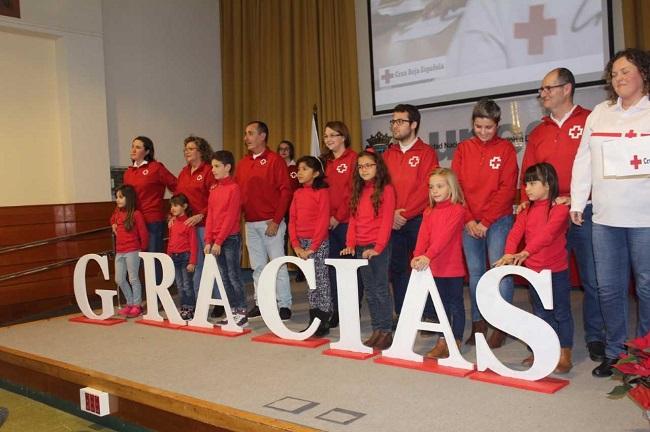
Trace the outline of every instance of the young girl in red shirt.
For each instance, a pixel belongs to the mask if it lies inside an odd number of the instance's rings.
[[[175,282],[181,298],[181,307],[180,314],[182,319],[187,320],[193,320],[196,299],[193,284],[193,279],[190,273],[194,273],[197,263],[197,245],[198,241],[197,236],[196,227],[185,223],[188,219],[189,207],[189,203],[187,197],[183,194],[175,194],[170,200],[170,213],[172,217],[169,227],[169,236],[167,253],[172,259],[175,269]]]
[[[142,312],[141,303],[142,299],[141,290],[141,284],[139,278],[140,250],[147,250],[148,242],[148,233],[144,218],[141,212],[136,209],[136,193],[133,187],[128,185],[122,185],[116,189],[116,207],[111,217],[110,221],[115,238],[116,251],[115,260],[115,280],[125,297],[126,306],[119,310],[117,314],[129,317],[138,317]]]
[[[320,319],[320,324],[315,334],[316,337],[321,337],[329,333],[329,322],[331,311],[331,296],[327,265],[323,262],[329,256],[329,245],[328,236],[330,199],[323,166],[320,160],[312,156],[304,156],[297,161],[297,177],[301,187],[296,190],[290,207],[289,226],[289,233],[291,244],[297,256],[303,259],[314,259],[316,278],[316,289],[310,289],[308,293],[310,308],[310,321],[316,317]]]
[[[373,333],[363,344],[381,350],[387,349],[392,343],[392,322],[393,302],[388,287],[388,274],[390,251],[389,242],[395,208],[395,194],[386,165],[380,155],[365,150],[358,154],[356,171],[354,175],[349,224],[346,239],[346,248],[341,251],[340,255],[353,255],[357,258],[368,259],[368,265],[359,268],[359,272],[370,311]]]
[[[465,312],[463,296],[463,287],[465,273],[462,248],[462,236],[465,223],[465,209],[463,205],[464,198],[456,176],[449,168],[437,168],[429,175],[429,208],[425,209],[414,252],[414,257],[411,262],[411,267],[419,271],[430,268],[451,326],[456,344],[460,347],[463,335],[465,322]],[[440,336],[435,346],[426,356],[430,358],[443,358],[449,355],[448,347],[444,336]]]
[[[568,229],[569,207],[555,202],[559,194],[559,183],[555,169],[549,163],[539,163],[528,168],[525,172],[526,193],[531,205],[518,214],[514,225],[507,238],[504,256],[495,263],[496,266],[511,264],[516,265],[523,265],[537,272],[549,268],[552,272],[553,310],[545,310],[535,290],[531,290],[533,312],[549,324],[558,335],[561,347],[561,356],[555,373],[568,373],[572,367],[571,356],[574,326],[571,310],[570,297],[570,283],[568,269],[568,256],[566,248],[566,233]],[[530,356],[521,362],[528,367],[532,364],[534,357]],[[518,253],[519,245],[523,239],[525,245]]]

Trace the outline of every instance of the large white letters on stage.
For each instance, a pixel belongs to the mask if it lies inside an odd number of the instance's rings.
[[[558,363],[560,355],[560,343],[557,335],[550,325],[541,319],[510,304],[501,297],[499,290],[499,283],[503,277],[514,274],[521,276],[528,280],[537,293],[545,309],[553,309],[551,270],[544,270],[539,273],[524,267],[516,266],[505,266],[492,269],[484,274],[478,283],[476,294],[477,305],[484,318],[494,326],[526,343],[532,350],[534,357],[534,361],[530,369],[523,371],[518,371],[508,368],[499,361],[488,346],[483,334],[475,333],[476,344],[477,370],[483,371],[489,368],[500,375],[532,381],[540,379],[552,373]]]
[[[94,254],[86,254],[79,259],[75,267],[73,279],[74,293],[77,303],[82,313],[89,319],[104,320],[114,316],[114,308],[112,298],[117,294],[117,290],[96,290],[96,293],[101,297],[102,311],[100,315],[95,314],[89,303],[86,287],[86,280],[85,275],[88,262],[92,260],[96,261],[99,265],[105,280],[109,280],[108,261],[107,257]]]
[[[549,310],[553,308],[551,273],[548,269],[539,273],[520,266],[504,266],[492,269],[484,274],[477,286],[477,305],[482,314],[489,323],[526,343],[534,354],[534,363],[530,369],[523,371],[510,369],[497,359],[481,333],[475,333],[477,366],[478,371],[489,369],[502,376],[532,381],[541,379],[552,373],[558,362],[560,354],[559,340],[553,329],[541,319],[506,302],[500,295],[499,283],[504,276],[518,275],[528,280],[539,296],[544,307]],[[454,341],[454,337],[432,274],[428,268],[422,272],[412,271],[392,346],[382,352],[383,357],[422,362],[422,356],[412,351],[418,329],[441,332],[448,341]],[[370,354],[373,350],[361,343],[358,295],[357,268],[367,265],[367,260],[351,259],[327,259],[326,263],[336,269],[339,302],[340,340],[329,345],[333,349]],[[277,273],[281,266],[289,262],[299,267],[305,275],[309,289],[315,289],[315,272],[313,260],[305,260],[295,257],[278,257],[266,265],[260,276],[258,290],[258,303],[262,317],[267,327],[278,337],[291,340],[305,340],[313,335],[321,322],[317,317],[305,331],[296,332],[286,327],[280,318],[277,306],[276,285]],[[170,257],[161,253],[140,252],[145,272],[146,299],[148,307],[144,320],[164,321],[157,308],[157,300],[161,301],[168,320],[174,324],[184,324],[168,290],[174,279],[174,266]],[[229,323],[221,327],[225,331],[243,332],[234,322],[221,276],[214,256],[206,255],[198,294],[195,318],[188,325],[209,328],[213,326],[207,319],[209,305],[224,305]],[[98,262],[106,280],[108,272],[108,259],[104,256],[89,254],[83,256],[77,263],[74,274],[75,297],[82,313],[89,319],[104,320],[114,315],[112,299],[117,293],[113,290],[96,290],[102,301],[102,313],[98,315],[91,309],[86,292],[85,271],[90,259]],[[469,370],[473,368],[473,364],[464,359],[455,343],[448,343],[449,358],[437,360],[439,365]],[[432,298],[440,323],[427,323],[420,320],[429,295]],[[163,271],[162,282],[158,285],[155,278],[155,260],[160,261]],[[212,290],[215,281],[222,299],[212,299]]]

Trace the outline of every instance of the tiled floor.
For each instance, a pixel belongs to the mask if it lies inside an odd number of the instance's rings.
[[[0,406],[5,407],[9,409],[9,415],[4,424],[0,428],[0,432],[90,432],[94,431],[111,432],[114,430],[54,408],[50,406],[6,390],[0,388]]]

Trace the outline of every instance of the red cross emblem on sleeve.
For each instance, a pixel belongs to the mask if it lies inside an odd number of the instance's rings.
[[[499,156],[494,156],[494,157],[490,159],[489,164],[490,167],[495,170],[499,169],[501,165],[501,157]]]
[[[408,164],[412,167],[414,168],[419,164],[420,160],[419,156],[413,156],[408,160]]]
[[[347,164],[346,163],[342,163],[337,166],[336,171],[341,174],[347,172],[348,168]]]
[[[579,125],[574,125],[574,126],[570,128],[568,132],[569,136],[573,139],[577,139],[581,137],[583,133],[583,127]]]

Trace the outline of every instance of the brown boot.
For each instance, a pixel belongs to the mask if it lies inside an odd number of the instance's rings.
[[[373,347],[375,343],[380,335],[380,331],[378,330],[373,330],[373,332],[371,336],[367,340],[363,342],[364,345],[369,347]]]
[[[484,320],[480,320],[478,321],[472,322],[472,326],[471,333],[469,337],[465,343],[467,345],[475,345],[475,333],[479,332],[485,334],[483,335],[487,335],[487,322]]]
[[[501,347],[505,342],[506,337],[506,333],[498,329],[494,329],[494,330],[487,341],[489,347],[493,349]]]
[[[557,366],[553,373],[561,374],[565,374],[569,372],[572,368],[572,352],[571,348],[561,348],[561,355]]]
[[[434,359],[441,358],[445,358],[449,356],[448,346],[444,337],[439,337],[437,342],[433,349],[426,354],[426,357]]]
[[[534,357],[532,354],[528,356],[528,357],[521,361],[521,364],[524,366],[531,367],[534,361]]]
[[[392,333],[390,332],[385,332],[381,331],[379,336],[376,340],[373,346],[374,346],[375,349],[382,350],[388,349],[392,344]]]

